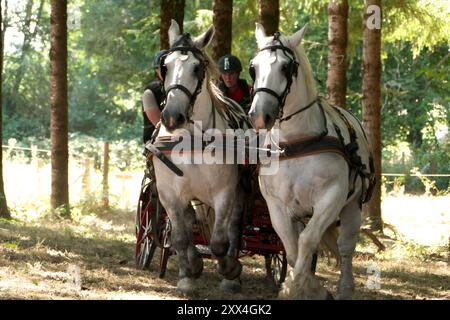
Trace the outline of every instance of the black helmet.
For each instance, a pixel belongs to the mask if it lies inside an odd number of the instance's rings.
[[[242,66],[240,61],[236,56],[229,54],[220,58],[218,62],[220,72],[223,73],[238,72],[242,71]]]
[[[160,62],[163,55],[164,56],[168,51],[166,50],[162,50],[158,52],[154,57],[153,64],[153,68],[155,68],[155,69],[159,67],[160,66]]]

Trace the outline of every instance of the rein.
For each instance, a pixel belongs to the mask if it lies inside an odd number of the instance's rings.
[[[328,135],[328,124],[324,109],[321,102],[321,97],[317,96],[311,103],[286,117],[279,120],[280,122],[289,120],[295,115],[300,113],[308,109],[317,104],[322,116],[324,129],[319,135],[311,137],[307,137],[297,141],[281,143],[280,145],[281,155],[281,161],[295,157],[299,157],[324,152],[336,152],[342,154],[344,154],[340,140],[334,137]]]
[[[302,108],[297,111],[294,112],[288,116],[285,117],[280,119],[279,121],[280,123],[286,121],[290,120],[293,116],[302,112],[308,109],[313,106],[317,101],[318,103],[319,98],[317,96],[313,101],[306,106]],[[323,107],[322,110],[323,112]]]

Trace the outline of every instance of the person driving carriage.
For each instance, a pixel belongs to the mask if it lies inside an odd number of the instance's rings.
[[[229,54],[221,57],[218,62],[220,74],[221,74],[219,85],[219,88],[224,94],[226,96],[237,102],[244,110],[247,113],[249,109],[251,101],[251,87],[247,84],[246,80],[240,78],[240,73],[242,70],[242,66],[240,60],[236,56]]]
[[[164,95],[163,88],[163,81],[160,70],[160,63],[161,59],[167,52],[167,50],[160,50],[155,56],[153,62],[153,66],[156,75],[156,79],[146,86],[143,93],[142,98],[143,127],[143,140],[144,144],[151,139],[153,133],[155,129],[156,125],[160,120],[161,112],[163,108]]]

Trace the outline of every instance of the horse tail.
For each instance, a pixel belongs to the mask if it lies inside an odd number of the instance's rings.
[[[336,259],[336,267],[340,266],[341,261],[337,243],[338,235],[339,237],[338,227],[336,223],[334,223],[328,227],[323,236],[320,245],[320,249],[326,253],[329,258],[331,256],[330,255]]]

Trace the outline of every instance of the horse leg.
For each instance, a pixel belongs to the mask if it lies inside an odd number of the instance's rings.
[[[242,192],[237,194],[238,198],[235,202],[236,205],[234,207],[230,219],[228,230],[228,235],[230,246],[226,255],[232,258],[238,257],[239,252],[240,248],[240,242],[242,231],[242,221],[243,209],[244,193]],[[241,282],[238,276],[236,279],[230,280],[225,278],[221,281],[220,288],[224,291],[234,293],[241,291]]]
[[[188,206],[184,213],[185,230],[190,231],[190,240],[188,248],[187,247],[189,265],[191,272],[193,278],[199,278],[203,270],[203,260],[201,256],[194,245],[192,236],[193,224],[195,220],[195,210],[190,206]]]
[[[285,285],[280,293],[280,297],[285,298],[316,299],[324,299],[329,298],[330,294],[320,283],[312,272],[311,267],[314,252],[316,251],[325,232],[330,225],[335,222],[340,208],[344,205],[345,198],[340,187],[335,187],[328,190],[319,201],[314,208],[315,213],[301,234],[298,239],[298,251],[297,258],[294,269],[289,281],[285,282]]]
[[[183,293],[191,294],[195,289],[195,285],[194,276],[190,266],[188,250],[191,245],[192,247],[192,229],[186,229],[191,224],[189,221],[190,217],[186,218],[184,207],[180,201],[177,198],[165,199],[165,193],[160,193],[161,202],[166,209],[172,225],[172,246],[176,251],[179,264],[179,275],[178,273],[179,280],[177,284],[177,289]]]
[[[298,239],[300,232],[304,229],[300,229],[298,224],[293,221],[287,213],[284,205],[274,201],[268,197],[267,205],[269,210],[272,225],[283,244],[286,254],[287,262],[290,267],[294,267],[297,259],[298,247]],[[288,274],[282,286],[288,286],[292,279]],[[271,274],[266,274],[266,278],[269,283],[273,284],[273,279]],[[270,263],[270,261],[266,261],[266,263]]]
[[[356,197],[344,207],[340,214],[341,225],[338,240],[338,246],[341,259],[340,277],[338,284],[338,299],[351,299],[354,291],[355,286],[352,269],[352,258],[355,250],[361,223],[361,211],[359,207],[359,197]]]
[[[230,246],[227,254],[231,256],[237,256],[240,248],[240,242],[242,231],[242,219],[243,213],[244,207],[243,209],[244,194],[243,190],[239,190],[235,200],[230,219],[229,224],[228,231],[228,235]]]
[[[293,268],[297,259],[298,245],[298,239],[300,231],[296,223],[292,221],[288,214],[284,211],[285,207],[281,204],[277,203],[273,201],[267,201],[267,205],[269,210],[271,221],[274,229],[281,240],[283,244],[286,254],[288,264]]]
[[[216,197],[214,206],[215,214],[215,220],[213,233],[211,239],[211,250],[218,261],[218,272],[228,280],[233,280],[239,277],[242,270],[242,265],[237,259],[237,257],[228,255],[230,245],[229,236],[228,238],[229,225],[233,208],[232,203],[235,200],[223,195]]]

